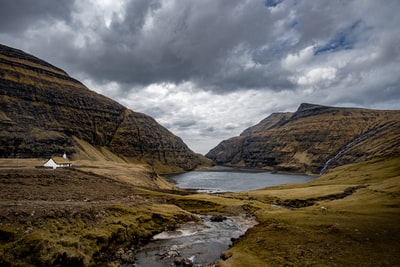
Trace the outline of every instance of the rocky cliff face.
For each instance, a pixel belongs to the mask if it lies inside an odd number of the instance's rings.
[[[400,152],[400,111],[389,111],[352,108],[340,108],[309,104],[302,104],[295,113],[277,113],[273,114],[256,125],[247,129],[239,136],[223,141],[205,156],[211,159],[217,164],[281,170],[286,171],[319,173],[324,167],[328,168],[349,163],[356,162],[377,156],[387,155]]]
[[[0,44],[0,157],[48,157],[54,155],[62,155],[65,151],[70,156],[77,159],[83,155],[90,158],[90,149],[95,149],[102,152],[106,157],[112,155],[127,161],[135,161],[146,162],[165,170],[189,170],[209,162],[205,158],[191,151],[182,140],[157,123],[154,119],[144,114],[134,112],[106,97],[91,91],[78,81],[72,78],[68,74],[44,61],[21,51]]]

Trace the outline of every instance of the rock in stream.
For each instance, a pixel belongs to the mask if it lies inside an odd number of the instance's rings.
[[[130,266],[141,267],[145,267],[149,266],[156,267],[187,266],[194,266],[198,267],[205,266],[213,266],[212,263],[219,259],[222,252],[228,249],[232,242],[231,240],[239,237],[245,233],[247,229],[257,224],[254,219],[243,216],[229,217],[218,217],[217,221],[215,216],[207,216],[201,215],[202,222],[192,222],[181,225],[177,230],[163,232],[153,237],[151,242],[140,249],[135,256],[136,260],[135,264]]]

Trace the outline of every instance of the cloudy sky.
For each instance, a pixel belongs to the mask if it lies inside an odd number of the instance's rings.
[[[400,0],[315,0],[311,1],[289,0],[64,0],[0,0],[0,42],[33,54],[63,69],[93,90],[108,96],[135,111],[146,113],[180,137],[196,152],[206,153],[222,140],[239,134],[246,128],[257,123],[274,112],[295,111],[301,102],[382,109],[400,109]]]

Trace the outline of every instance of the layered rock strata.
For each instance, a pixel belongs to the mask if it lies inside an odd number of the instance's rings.
[[[96,159],[90,151],[94,149],[101,152],[105,158],[119,158],[126,161],[143,162],[149,163],[167,171],[191,170],[202,164],[207,164],[208,160],[190,150],[182,140],[160,125],[151,117],[141,113],[135,112],[104,96],[91,91],[80,82],[71,77],[64,71],[38,58],[16,49],[0,45],[0,157],[6,158],[15,157],[48,157],[54,155],[61,155],[65,152],[71,157],[77,159],[84,157],[91,159]]]
[[[247,129],[239,136],[224,140],[205,155],[216,163],[214,164],[269,169],[306,173],[319,173],[323,168],[328,160],[332,159],[329,166],[331,167],[364,160],[377,156],[389,155],[400,151],[400,111],[359,109],[360,108],[341,108],[310,104],[301,104],[295,113],[275,113],[254,126]],[[344,149],[349,143],[353,144],[348,149]],[[338,152],[343,151],[338,157]]]

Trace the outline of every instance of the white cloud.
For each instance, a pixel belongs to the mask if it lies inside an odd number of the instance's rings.
[[[275,110],[281,100],[287,98],[288,92],[274,93],[256,90],[233,92],[224,95],[216,94],[210,91],[204,91],[199,88],[195,88],[192,83],[187,82],[178,85],[166,83],[160,84],[152,84],[142,89],[134,88],[124,98],[116,99],[122,104],[135,111],[146,113],[156,118],[159,123],[166,127],[179,136],[194,150],[198,152],[205,153],[222,140],[241,133],[246,128],[258,122]],[[100,93],[106,89],[93,85],[93,88],[97,88]],[[287,107],[284,109],[289,109],[293,102],[287,100]],[[293,105],[298,106],[297,99]]]
[[[330,67],[326,67],[324,68],[316,68],[309,71],[304,75],[299,77],[298,80],[298,84],[301,85],[315,85],[315,86],[319,85],[323,83],[329,82],[335,79],[336,75],[337,69]]]
[[[289,54],[283,59],[281,63],[283,68],[293,71],[295,71],[300,67],[302,67],[310,61],[314,55],[314,46],[309,46],[305,48],[298,52],[293,54]]]

